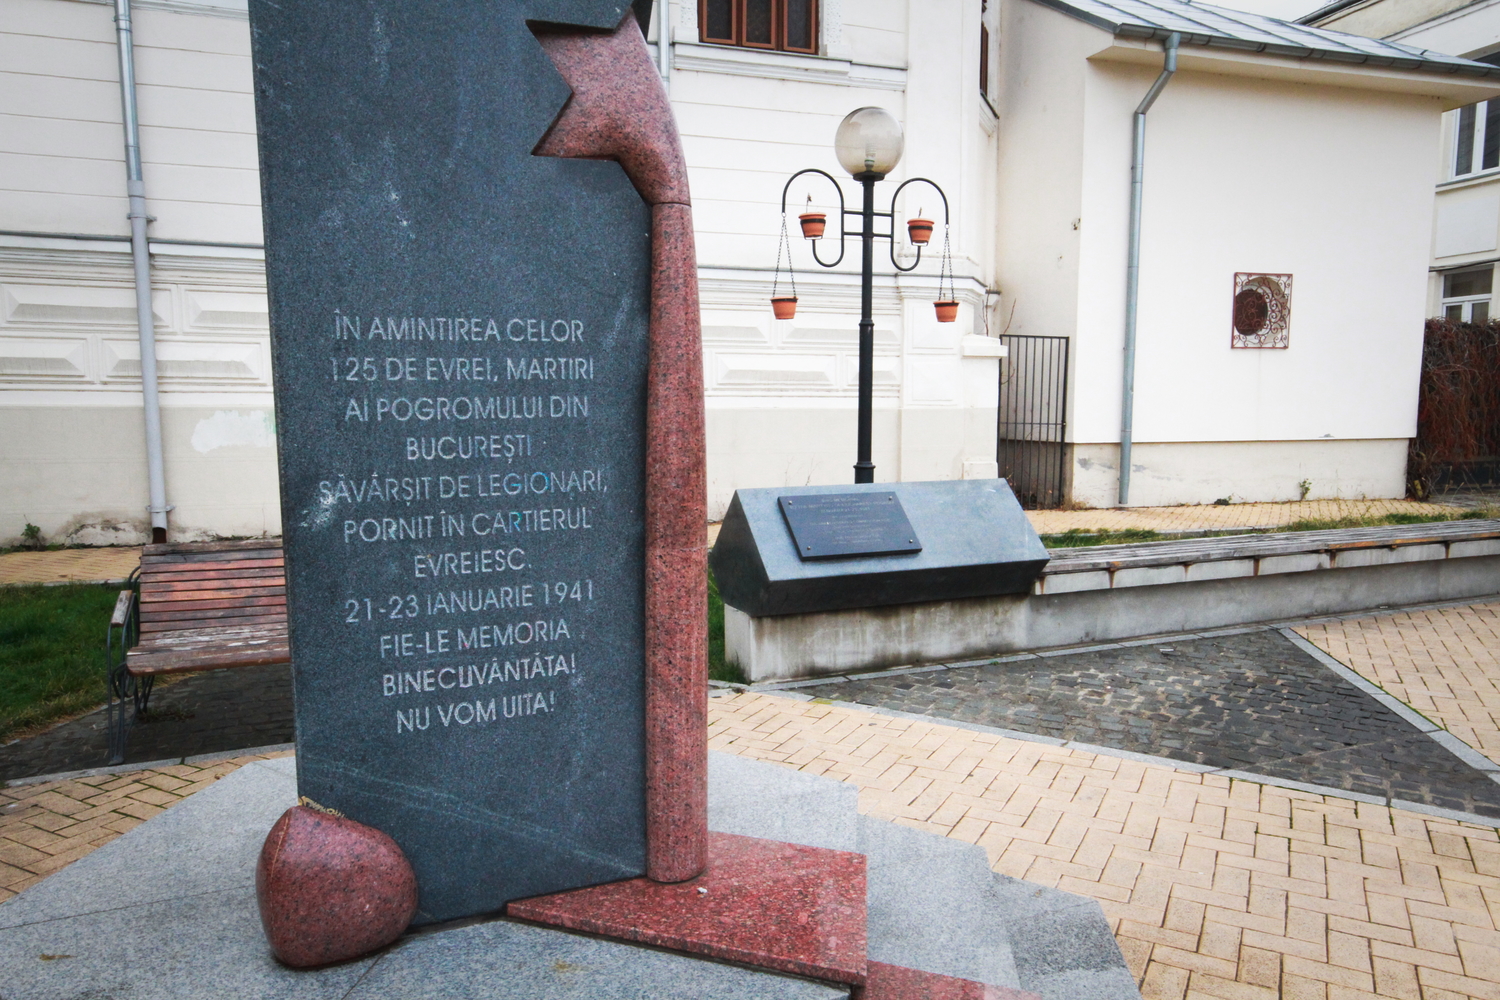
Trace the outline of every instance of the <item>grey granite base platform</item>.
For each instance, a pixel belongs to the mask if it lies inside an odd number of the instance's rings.
[[[275,998],[567,1000],[628,998],[782,1000],[833,1000],[848,989],[499,919],[415,933],[378,956],[321,970],[291,971],[270,958],[259,924],[253,891],[254,863],[266,830],[296,798],[292,759],[252,763],[0,906],[0,1000],[154,1000],[237,997]],[[859,816],[854,787],[759,762],[714,753],[710,769],[710,825],[715,829],[868,854],[871,959],[1038,992],[1049,1000],[1138,1000],[1139,996],[1096,902],[992,874],[979,847]]]

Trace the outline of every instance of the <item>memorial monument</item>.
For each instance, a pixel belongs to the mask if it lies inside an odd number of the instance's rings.
[[[389,835],[409,857],[420,890],[417,924],[495,911],[516,898],[647,874],[671,882],[698,875],[705,858],[703,423],[697,298],[686,177],[669,108],[626,4],[569,0],[293,6],[251,2],[297,720],[299,793]]]

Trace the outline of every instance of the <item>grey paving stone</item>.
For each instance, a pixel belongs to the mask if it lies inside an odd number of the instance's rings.
[[[985,851],[978,846],[867,817],[859,817],[859,850],[868,856],[868,953],[871,960],[1013,988],[1019,983],[1007,928],[1005,903],[999,891],[998,877],[990,871]]]
[[[709,825],[712,830],[842,851],[858,851],[858,792],[856,786],[789,768],[719,752],[709,752]]]
[[[251,885],[13,926],[0,935],[0,970],[4,970],[0,995],[7,1000],[202,1000],[209,997],[266,1000],[294,1000],[343,997],[372,963],[370,959],[312,972],[298,972],[281,967],[269,953],[261,928]],[[118,873],[124,881],[129,871]]]
[[[253,886],[255,864],[266,833],[278,817],[297,800],[293,761],[289,757],[247,765],[0,905],[0,928],[16,928],[41,922],[121,910],[183,897]]]
[[[996,875],[999,895],[1007,907],[1007,920],[1020,988],[1041,994],[1047,1000],[1139,1000],[1141,996],[1119,950],[1101,907],[1094,900],[1016,879]]]
[[[834,1000],[848,997],[848,990],[820,983],[505,921],[496,921],[408,938],[385,955],[348,995],[349,1000],[649,1000]]]

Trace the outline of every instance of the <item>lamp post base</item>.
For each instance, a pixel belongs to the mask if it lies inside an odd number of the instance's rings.
[[[873,483],[875,466],[870,462],[857,462],[854,467],[856,484],[865,483]]]

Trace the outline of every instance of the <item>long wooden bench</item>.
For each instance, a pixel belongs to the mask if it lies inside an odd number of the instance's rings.
[[[144,547],[140,568],[120,596],[112,616],[106,652],[110,674],[110,763],[121,763],[130,727],[147,706],[156,675],[289,662],[283,553],[278,540],[249,541],[157,544]]]

